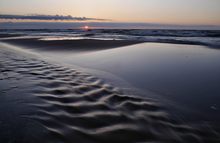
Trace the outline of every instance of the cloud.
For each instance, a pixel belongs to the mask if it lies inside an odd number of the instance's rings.
[[[106,21],[107,19],[90,18],[84,17],[75,17],[68,15],[69,16],[57,15],[14,15],[0,14],[0,19],[18,20],[58,20],[65,21],[63,20],[74,21],[89,21],[93,20],[98,21]]]

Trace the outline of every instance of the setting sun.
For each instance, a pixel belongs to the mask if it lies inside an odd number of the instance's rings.
[[[86,26],[83,27],[84,30],[89,30],[90,28],[90,27],[86,25]]]

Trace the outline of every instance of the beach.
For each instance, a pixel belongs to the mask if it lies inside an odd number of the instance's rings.
[[[21,35],[9,35],[0,35],[0,68],[1,72],[0,79],[0,91],[1,95],[0,106],[0,136],[0,140],[4,142],[11,142],[34,143],[40,142],[51,143],[68,143],[72,142],[87,143],[122,143],[155,142],[168,143],[173,142],[194,143],[199,142],[216,143],[220,141],[219,135],[220,131],[219,118],[219,79],[218,74],[220,71],[220,52],[218,49],[199,44],[198,45],[186,43],[160,42],[155,43],[138,40],[96,39],[54,40],[41,40],[35,37],[29,38],[13,38]]]

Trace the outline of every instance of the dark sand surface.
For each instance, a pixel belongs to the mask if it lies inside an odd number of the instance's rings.
[[[134,94],[130,95],[98,78],[83,71],[64,66],[64,65],[51,62],[29,53],[22,50],[11,49],[7,46],[1,45],[0,50],[0,91],[1,95],[0,114],[2,115],[0,118],[0,140],[3,142],[36,143],[41,142],[50,143],[70,143],[74,142],[81,143],[135,143],[139,142],[164,143],[178,142],[189,143],[204,142],[206,143],[219,142],[219,134],[212,129],[209,125],[200,125],[188,123],[180,120],[173,119],[166,107],[157,100],[151,98],[147,95],[143,97]],[[55,43],[39,42],[46,46],[51,46],[60,43],[65,45],[65,41],[56,41]],[[31,45],[36,46],[39,41],[29,39],[30,44],[24,43],[25,46]],[[99,41],[89,40],[90,44],[97,44],[108,42],[106,41]],[[68,49],[74,45],[71,41],[66,41],[66,45],[70,44]],[[77,45],[83,45],[84,41],[75,41]],[[83,46],[88,46],[87,43]],[[115,41],[108,41],[114,43]],[[106,46],[111,48],[113,46]]]
[[[131,45],[139,43],[143,43],[141,41],[117,40],[92,40],[88,39],[78,40],[56,40],[46,41],[40,40],[36,38],[32,38],[28,39],[13,39],[1,40],[0,38],[0,41],[8,43],[17,45],[22,46],[29,49],[32,48],[33,48],[36,50],[44,50],[55,51],[69,51],[73,50],[78,51],[88,51],[103,50],[113,48],[117,48],[123,46]]]
[[[10,38],[14,37],[18,37],[23,35],[20,34],[0,34],[0,38],[7,38],[12,37]]]

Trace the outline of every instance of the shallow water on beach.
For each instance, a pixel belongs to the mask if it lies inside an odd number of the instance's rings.
[[[174,101],[180,108],[184,108],[193,114],[196,113],[196,116],[189,117],[193,119],[200,120],[202,116],[202,121],[212,121],[217,123],[220,119],[220,84],[220,50],[208,48],[204,46],[188,45],[165,44],[151,43],[144,43],[131,46],[107,50],[76,54],[66,53],[64,57],[58,59],[62,62],[79,65],[87,68],[91,68],[109,72],[123,79],[139,89],[156,93],[169,100]],[[56,57],[58,55],[54,54],[52,56]]]

